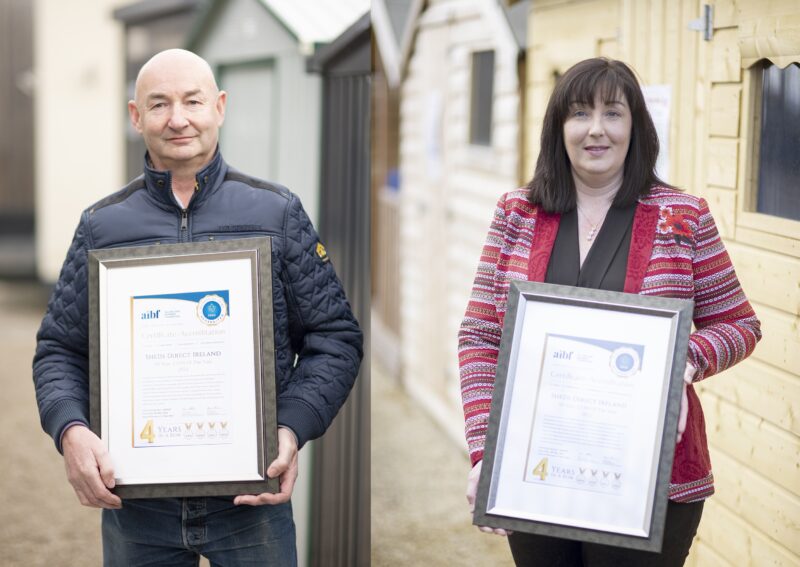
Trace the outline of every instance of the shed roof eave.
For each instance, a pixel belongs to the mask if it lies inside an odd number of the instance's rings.
[[[112,15],[114,19],[122,22],[127,25],[131,25],[186,11],[194,10],[204,3],[203,0],[163,0],[156,2],[141,0],[120,7],[113,10]]]
[[[373,0],[371,13],[372,27],[377,46],[377,50],[382,62],[390,88],[395,88],[399,85],[400,79],[400,38],[396,37],[389,18],[388,12],[385,5],[384,0]]]
[[[331,43],[320,46],[313,55],[307,58],[306,65],[307,72],[321,72],[330,60],[336,57],[341,51],[345,49],[354,41],[366,33],[369,33],[371,25],[370,13],[369,11],[364,14]]]
[[[494,26],[496,32],[494,36],[502,53],[501,56],[517,57],[525,50],[525,46],[519,44],[504,9],[499,0],[475,0],[484,16],[490,24]],[[414,0],[409,16],[410,22],[406,29],[401,43],[400,58],[400,77],[406,77],[407,67],[412,53],[415,40],[418,21],[427,4],[426,0]]]

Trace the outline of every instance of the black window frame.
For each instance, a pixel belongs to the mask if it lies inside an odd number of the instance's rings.
[[[800,222],[800,190],[796,182],[796,173],[800,168],[800,63],[791,63],[782,69],[767,60],[755,67],[758,83],[755,91],[757,95],[756,105],[758,114],[755,145],[757,170],[753,179],[755,186],[751,206],[752,212]]]

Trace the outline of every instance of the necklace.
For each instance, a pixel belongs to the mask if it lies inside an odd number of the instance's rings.
[[[594,223],[587,217],[580,207],[576,207],[579,213],[590,226],[590,230],[586,238],[588,242],[592,242],[599,230],[599,229],[603,222],[607,213],[608,209],[606,211],[598,222]]]

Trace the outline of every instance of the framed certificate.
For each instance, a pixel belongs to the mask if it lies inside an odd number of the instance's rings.
[[[693,307],[691,301],[530,282],[512,282],[501,342],[485,452],[474,513],[474,524],[577,540],[660,552],[666,511]]]
[[[113,463],[116,481],[115,493],[124,498],[227,495],[278,491],[278,480],[266,477],[267,465],[277,456],[277,432],[272,300],[271,242],[270,238],[247,239],[96,250],[89,252],[90,426],[107,447]]]

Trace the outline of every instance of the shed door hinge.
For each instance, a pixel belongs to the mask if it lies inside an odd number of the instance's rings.
[[[703,12],[702,16],[689,22],[688,27],[689,30],[703,32],[703,37],[705,41],[711,41],[713,34],[713,6],[709,4],[702,4]]]

